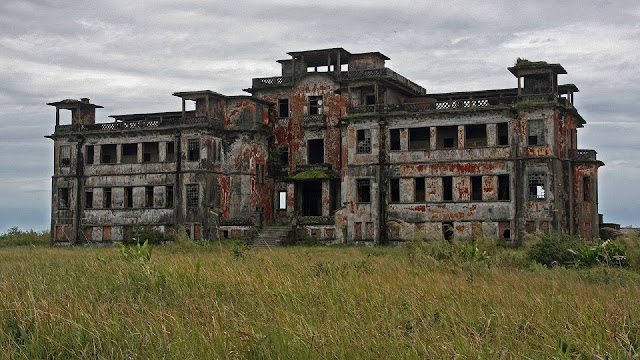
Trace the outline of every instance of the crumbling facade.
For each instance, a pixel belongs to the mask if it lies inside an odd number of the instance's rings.
[[[54,139],[54,175],[52,179],[52,243],[72,243],[121,241],[130,225],[146,225],[165,232],[183,224],[193,240],[254,236],[264,224],[275,223],[290,226],[301,236],[309,236],[331,243],[360,244],[391,244],[417,237],[466,238],[482,234],[519,241],[526,232],[564,232],[588,239],[598,236],[597,171],[604,164],[596,159],[596,151],[577,149],[577,130],[586,123],[572,104],[576,85],[558,85],[557,77],[567,73],[561,65],[519,60],[509,71],[517,78],[517,88],[433,94],[385,66],[386,56],[378,52],[355,54],[339,48],[288,53],[292,58],[281,61],[282,76],[253,79],[248,96],[225,96],[209,90],[173,93],[182,100],[182,111],[146,114],[113,115],[114,123],[95,123],[95,106],[86,99],[49,103],[58,111]],[[71,110],[71,124],[60,124],[60,109]],[[186,102],[195,102],[195,110],[186,111]]]

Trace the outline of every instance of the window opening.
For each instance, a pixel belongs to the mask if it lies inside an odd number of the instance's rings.
[[[409,150],[413,150],[430,149],[430,127],[423,127],[421,128],[409,128]]]
[[[67,145],[62,145],[64,146],[60,146],[60,165],[63,167],[69,167],[71,162],[71,146]]]
[[[125,208],[132,208],[133,206],[133,187],[125,187],[124,190],[124,198]]]
[[[444,239],[448,241],[452,240],[454,236],[454,229],[453,222],[443,222],[442,225],[442,231]]]
[[[319,115],[323,113],[323,96],[309,96],[309,115]]]
[[[390,129],[390,150],[399,150],[401,149],[400,138],[400,129]]]
[[[186,202],[187,208],[197,208],[199,205],[199,184],[188,184],[186,187]]]
[[[121,163],[126,164],[130,164],[137,163],[138,144],[134,143],[135,144],[123,144],[122,146],[122,150]]]
[[[94,147],[93,145],[90,145],[86,146],[86,164],[94,164]]]
[[[200,160],[200,140],[198,139],[188,139],[187,147],[188,153],[188,161],[196,161]]]
[[[498,200],[510,200],[510,180],[509,175],[498,175]]]
[[[116,156],[117,149],[115,144],[107,144],[105,145],[101,145],[101,163],[104,164],[111,164],[116,163],[117,159],[117,154]]]
[[[289,147],[287,146],[283,146],[278,148],[278,153],[280,165],[284,167],[288,167],[289,165]]]
[[[146,142],[144,143],[143,144],[143,162],[158,162],[159,160],[159,146],[158,142]]]
[[[394,203],[400,202],[400,183],[399,185],[400,179],[395,178],[397,179],[390,179],[390,200],[393,204]]]
[[[313,139],[308,141],[308,164],[319,164],[324,163],[324,139]]]
[[[507,145],[509,144],[508,127],[508,123],[504,122],[502,123],[498,123],[497,126],[497,144],[501,146]]]
[[[110,188],[104,188],[103,193],[103,198],[104,196],[103,202],[104,208],[111,208],[112,206],[112,189]]]
[[[545,134],[544,119],[532,119],[527,121],[527,127],[528,145],[532,146],[541,145],[545,145]]]
[[[371,153],[371,133],[370,129],[359,129],[361,130],[357,130],[357,153]]]
[[[167,162],[171,162],[175,161],[175,143],[174,141],[170,141],[166,143],[166,160]]]
[[[174,206],[174,189],[173,185],[167,185],[166,188],[166,198],[165,203],[167,208],[173,208]]]
[[[487,137],[486,124],[477,124],[473,125],[465,125],[465,147],[483,147],[487,146]]]
[[[357,202],[362,203],[369,203],[371,199],[370,188],[370,179],[358,179],[357,182]]]
[[[280,191],[279,194],[279,209],[282,210],[286,210],[287,206],[287,202],[286,191]]]
[[[458,147],[458,130],[457,126],[443,126],[441,127],[437,127],[437,142],[436,147],[439,149],[450,149]]]
[[[583,179],[583,200],[586,202],[591,201],[591,195],[590,187],[591,180],[590,182],[590,177],[586,176],[584,176]]]
[[[529,191],[529,200],[544,200],[546,197],[545,185],[546,181],[546,175],[542,173],[531,173],[528,175]]]
[[[85,192],[85,207],[86,209],[90,209],[93,208],[93,193],[92,191],[89,191]]]
[[[284,118],[289,117],[289,99],[287,98],[280,98],[282,99],[278,99],[279,117]]]
[[[153,202],[153,198],[154,198],[153,194],[154,194],[153,186],[146,186],[145,189],[145,207],[152,208],[150,207],[154,207]]]
[[[443,186],[443,201],[452,201],[453,199],[453,193],[452,178],[451,176],[447,176],[442,178]]]
[[[482,199],[482,176],[471,176],[471,199],[477,201],[481,201]]]
[[[70,193],[70,189],[68,188],[60,188],[59,191],[59,201],[58,208],[61,209],[69,209],[70,203],[70,198],[69,200]]]
[[[425,178],[421,177],[419,178],[415,178],[414,186],[415,202],[424,202],[425,200]]]

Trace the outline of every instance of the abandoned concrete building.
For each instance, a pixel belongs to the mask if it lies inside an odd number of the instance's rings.
[[[131,225],[146,225],[164,232],[182,224],[193,239],[213,240],[224,237],[253,237],[276,223],[300,236],[309,236],[331,243],[358,244],[391,244],[417,237],[465,238],[481,234],[519,241],[526,232],[564,232],[588,239],[598,236],[598,168],[604,164],[596,159],[595,150],[578,149],[577,130],[586,123],[573,105],[576,85],[558,85],[558,75],[567,73],[561,65],[521,60],[508,69],[517,79],[517,88],[429,94],[425,89],[385,66],[386,56],[378,52],[352,54],[342,48],[289,52],[290,58],[278,61],[282,67],[281,76],[253,79],[247,96],[227,96],[208,90],[173,93],[182,100],[182,111],[113,115],[114,122],[95,123],[96,106],[86,98],[48,103],[56,108],[56,131],[48,137],[54,140],[51,229],[53,244],[120,241]],[[61,123],[60,110],[71,110],[70,123]]]

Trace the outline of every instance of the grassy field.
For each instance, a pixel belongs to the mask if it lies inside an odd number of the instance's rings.
[[[259,251],[228,244],[204,246],[185,243],[154,247],[149,260],[144,251],[94,247],[52,248],[38,245],[0,247],[0,358],[7,359],[158,359],[225,358],[236,359],[380,359],[397,358],[420,359],[524,359],[620,359],[637,358],[640,347],[640,274],[633,268],[597,267],[582,269],[556,267],[551,269],[530,262],[522,250],[471,247],[426,249],[420,245],[398,248],[294,247]],[[456,259],[434,256],[448,251],[458,254]]]

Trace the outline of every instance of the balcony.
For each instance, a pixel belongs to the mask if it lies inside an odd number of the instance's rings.
[[[323,114],[318,114],[314,115],[310,115],[304,116],[302,118],[302,124],[303,128],[325,128],[326,126],[326,116]]]
[[[597,161],[596,156],[597,152],[595,150],[583,149],[572,149],[574,150],[569,150],[569,158],[574,161],[587,162],[593,161]]]
[[[256,78],[252,79],[252,88],[268,88],[275,87],[292,86],[293,82],[291,77],[283,77],[278,77]]]
[[[124,121],[119,121],[107,123],[101,123],[85,125],[81,124],[75,125],[60,125],[55,128],[55,133],[63,133],[93,131],[112,131],[135,130],[150,129],[168,127],[175,127],[180,125],[199,124],[215,127],[224,127],[224,121],[221,119],[217,119],[204,116],[205,117],[188,117],[184,118],[178,117]]]

